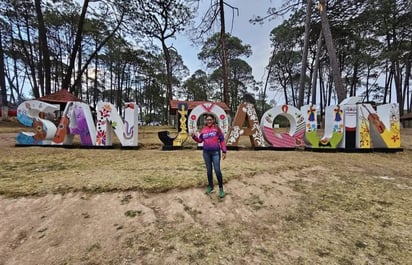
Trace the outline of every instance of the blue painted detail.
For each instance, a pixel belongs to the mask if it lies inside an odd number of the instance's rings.
[[[17,144],[26,145],[31,145],[35,144],[35,140],[33,136],[30,136],[21,132],[17,134],[16,139]]]
[[[23,113],[18,113],[17,116],[18,121],[22,124],[27,127],[32,127],[33,123],[33,118],[29,117],[29,116]]]

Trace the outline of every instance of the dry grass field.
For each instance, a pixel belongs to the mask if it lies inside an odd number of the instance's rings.
[[[59,148],[49,147],[15,147],[16,132],[29,130],[12,121],[1,121],[0,129],[0,265],[65,264],[289,264],[363,264],[412,264],[412,129],[401,130],[403,152],[391,153],[330,153],[299,151],[255,151],[249,150],[229,151],[226,160],[221,162],[227,196],[220,200],[216,193],[204,194],[206,179],[201,153],[190,139],[181,151],[161,151],[161,143],[157,136],[157,130],[175,130],[164,127],[139,127],[139,150],[126,150],[117,146],[113,149]],[[242,140],[242,145],[249,146],[247,138]]]

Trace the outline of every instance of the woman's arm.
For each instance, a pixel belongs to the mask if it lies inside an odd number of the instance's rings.
[[[222,131],[220,131],[219,134],[219,140],[221,149],[223,154],[226,154],[227,150],[227,147],[225,142],[224,135]]]
[[[193,133],[192,135],[192,139],[198,143],[204,142],[203,141],[203,137],[202,133],[198,135],[196,134],[198,133]]]

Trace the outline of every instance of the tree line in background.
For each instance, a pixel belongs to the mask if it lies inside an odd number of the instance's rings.
[[[408,0],[370,0],[328,1],[322,0],[318,2],[309,0],[303,1],[289,1],[279,9],[269,9],[268,15],[264,17],[254,17],[251,21],[255,23],[261,23],[274,17],[287,13],[291,15],[280,25],[273,29],[270,35],[273,49],[268,68],[269,72],[267,86],[282,93],[284,101],[288,104],[299,107],[305,104],[317,104],[323,108],[335,102],[339,102],[349,96],[359,96],[366,102],[374,101],[378,104],[398,102],[400,106],[400,116],[406,111],[411,113],[412,103],[412,92],[409,85],[411,80],[412,46],[412,2]]]
[[[299,107],[305,104],[317,104],[322,108],[349,96],[360,96],[367,102],[388,103],[396,100],[400,105],[400,114],[412,109],[412,98],[410,89],[412,46],[412,4],[410,0],[304,1],[298,0],[288,1],[280,8],[269,8],[267,16],[254,16],[245,10],[240,10],[244,16],[249,14],[252,23],[271,23],[271,18],[281,15],[288,17],[278,26],[274,27],[270,34],[273,51],[268,55],[267,78],[264,82],[256,82],[246,58],[252,54],[252,47],[225,31],[224,9],[238,10],[221,0],[211,0],[209,8],[203,15],[198,12],[199,0],[136,0],[86,0],[82,3],[70,0],[54,1],[3,0],[0,4],[0,79],[2,106],[18,104],[25,99],[23,91],[29,91],[31,97],[37,98],[65,88],[93,107],[101,100],[113,103],[121,110],[124,102],[137,102],[145,116],[146,121],[157,120],[168,121],[169,99],[224,101],[234,113],[246,94],[253,94],[260,115],[272,105],[282,103]],[[202,47],[197,57],[206,64],[207,70],[198,69],[191,75],[178,51],[167,43],[179,34],[188,33]],[[267,97],[269,90],[282,95],[275,100]],[[220,21],[220,32],[213,32],[213,24]],[[200,21],[195,22],[195,17],[201,17]]]

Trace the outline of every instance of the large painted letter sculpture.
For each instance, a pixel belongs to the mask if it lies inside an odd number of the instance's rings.
[[[233,122],[228,134],[226,141],[227,148],[237,148],[240,136],[249,136],[252,147],[257,148],[261,147],[265,147],[265,142],[261,128],[259,124],[259,120],[255,109],[253,104],[247,103],[242,103],[238,108]],[[246,120],[247,127],[243,126]]]
[[[112,145],[112,128],[114,131],[122,146],[128,146],[135,147],[138,143],[138,133],[137,129],[138,119],[138,111],[134,103],[125,103],[124,110],[125,121],[124,123],[112,104],[108,103],[99,102],[97,108],[97,128],[95,127],[90,108],[87,104],[79,102],[68,102],[59,123],[57,128],[51,121],[40,118],[41,114],[46,113],[52,113],[58,109],[58,107],[39,101],[33,100],[22,103],[18,109],[18,120],[26,126],[35,128],[35,133],[20,132],[16,138],[17,145],[72,145],[74,135],[79,135],[83,146],[107,146]]]
[[[305,148],[337,148],[338,144],[342,141],[343,135],[343,128],[344,124],[343,117],[343,113],[339,106],[328,106],[325,111],[325,123],[324,136],[321,138],[319,138],[317,130],[317,113],[316,106],[312,105],[306,105],[301,107],[302,113],[306,114],[306,124],[305,141],[306,145]]]
[[[301,111],[291,106],[285,105],[273,108],[265,112],[261,120],[261,124],[266,141],[276,148],[295,148],[303,145],[302,138],[304,135],[305,149],[338,149],[359,151],[369,149],[370,151],[379,149],[395,151],[401,150],[400,145],[400,121],[399,117],[398,104],[386,104],[377,107],[377,113],[369,103],[362,103],[360,98],[354,97],[346,98],[340,105],[326,107],[325,112],[325,124],[324,135],[321,139],[317,134],[317,113],[316,106],[307,105],[302,107]],[[290,125],[290,132],[278,134],[273,132],[273,124],[276,116],[281,115],[289,119]],[[233,140],[229,137],[227,141],[230,144]]]
[[[86,104],[81,102],[68,102],[64,110],[52,143],[54,145],[69,145],[73,144],[74,135],[80,135],[81,145],[84,146],[94,146],[96,142],[96,132],[94,123],[92,115],[90,111],[90,107]]]
[[[185,102],[179,102],[178,105],[178,119],[179,117],[178,124],[178,132],[177,136],[173,138],[169,136],[169,131],[159,131],[158,134],[159,139],[161,140],[164,145],[163,144],[162,150],[169,150],[178,149],[182,148],[183,144],[187,140],[188,136],[187,129],[187,124],[188,104]]]
[[[173,142],[173,146],[177,146],[181,147],[188,137],[187,121],[188,111],[188,104],[186,103],[179,103],[178,105],[179,121],[178,125],[179,129],[177,137],[175,138]]]
[[[347,150],[354,149],[358,148],[357,143],[356,136],[356,132],[358,124],[357,107],[358,101],[359,103],[361,99],[358,97],[349,97],[342,101],[339,106],[339,110],[343,113],[343,118],[344,124],[342,141],[339,143],[338,148],[346,149]]]
[[[44,116],[48,114],[52,114],[59,109],[57,106],[53,105],[43,102],[35,100],[30,100],[22,103],[18,106],[17,113],[17,118],[20,123],[28,127],[32,127],[34,130],[34,132],[21,132],[17,134],[16,139],[16,145],[46,145],[50,144],[56,131],[56,127],[50,120],[44,119]]]
[[[137,128],[138,122],[138,109],[136,108],[134,103],[125,103],[124,110],[125,121],[124,124],[114,105],[110,103],[99,102],[97,106],[97,113],[96,136],[96,146],[112,146],[112,129],[114,131],[122,146],[136,147],[138,143],[138,132]]]
[[[198,131],[197,124],[198,121],[201,116],[206,113],[212,113],[216,116],[218,124],[218,125],[222,130],[225,136],[229,129],[229,125],[228,118],[225,112],[221,107],[216,104],[211,102],[206,102],[208,103],[204,103],[197,106],[191,111],[189,119],[188,124],[189,133],[196,132]],[[198,146],[202,146],[201,142]]]
[[[385,104],[377,107],[377,113],[375,110],[369,103],[362,103],[361,99],[357,97],[346,98],[340,106],[344,113],[344,136],[338,147],[347,150],[374,150],[385,149],[395,151],[400,150],[400,121],[399,117],[398,104]]]
[[[394,103],[377,106],[377,112],[368,104],[358,104],[357,109],[358,121],[361,121],[360,127],[358,123],[356,134],[357,144],[356,148],[370,148],[370,141],[366,140],[372,139],[373,148],[378,149],[399,149],[401,144],[400,131],[400,121],[399,108],[397,103]]]
[[[303,146],[304,142],[303,138],[305,131],[305,121],[303,116],[301,112],[296,107],[285,105],[274,107],[265,112],[261,119],[261,126],[262,126],[265,139],[275,148],[295,148],[298,146]],[[290,124],[290,131],[288,132],[279,133],[273,132],[277,130],[273,128],[275,118],[279,115],[282,115],[288,119]]]
[[[75,134],[80,136],[81,144],[87,146],[92,146],[96,144],[96,129],[95,129],[93,117],[87,104],[80,102],[74,102],[73,106],[73,110],[71,115],[69,127],[70,131],[70,134],[75,135]]]
[[[65,109],[63,112],[58,125],[57,130],[54,136],[52,143],[54,145],[67,145],[72,144],[73,137],[68,135],[69,129],[69,124],[70,120],[69,115],[69,109],[71,114],[71,107],[70,109],[71,105],[75,102],[68,102],[66,105]]]
[[[187,129],[190,133],[197,131],[198,120],[206,113],[213,113],[216,117],[219,126],[227,137],[226,141],[228,146],[236,147],[240,136],[245,135],[249,136],[253,147],[265,147],[262,131],[265,139],[274,148],[294,148],[305,145],[306,148],[317,149],[372,150],[381,149],[395,151],[401,150],[400,121],[398,104],[387,104],[378,106],[377,111],[368,103],[362,103],[360,98],[352,97],[343,101],[340,105],[326,107],[325,112],[325,128],[323,137],[319,138],[317,134],[317,117],[316,106],[303,106],[301,111],[291,106],[286,105],[275,107],[265,112],[260,122],[261,127],[259,127],[255,110],[252,104],[244,103],[239,106],[234,122],[229,134],[229,128],[228,117],[223,109],[214,103],[210,102],[199,105],[193,109],[187,121],[187,104],[179,105],[180,122],[179,126],[180,130],[178,136],[170,143],[174,146],[181,146],[187,138]],[[112,132],[115,132],[122,146],[138,146],[138,110],[133,103],[126,103],[124,110],[124,124],[113,104],[100,102],[97,106],[97,123],[95,128],[89,106],[80,102],[71,102],[67,104],[57,128],[54,123],[44,118],[60,109],[57,106],[31,99],[20,104],[17,110],[17,118],[23,125],[33,128],[34,132],[20,132],[16,137],[16,145],[72,145],[73,135],[80,135],[81,144],[87,146],[112,146]],[[290,129],[289,133],[275,133],[273,126],[275,119],[279,114],[289,119]],[[248,128],[242,127],[247,118]]]
[[[316,129],[316,108],[313,106],[306,106],[302,107],[302,112],[307,113],[306,120],[306,127],[305,140],[308,148],[339,148],[347,151],[352,150],[356,151],[369,150],[371,151],[380,149],[396,151],[400,148],[400,121],[399,117],[398,104],[387,104],[378,106],[377,113],[369,103],[362,103],[360,98],[356,97],[351,97],[344,100],[340,105],[327,107],[325,111],[325,131],[323,139],[317,138]]]

